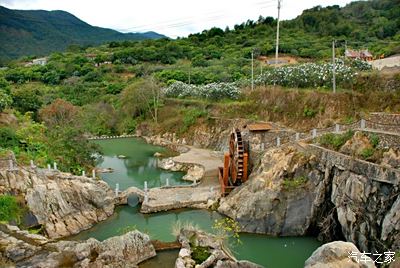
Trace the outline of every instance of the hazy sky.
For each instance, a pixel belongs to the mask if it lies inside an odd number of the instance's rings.
[[[277,17],[277,0],[199,0],[195,1],[185,0],[105,0],[0,0],[0,4],[8,8],[19,9],[65,10],[92,25],[115,29],[124,32],[134,32],[155,31],[174,38],[178,36],[186,36],[190,33],[195,33],[216,26],[222,28],[246,21],[248,19],[256,20],[259,15]],[[352,1],[350,0],[282,0],[281,18],[286,19],[291,19],[301,14],[302,10],[319,5],[325,6],[336,4],[342,6]]]

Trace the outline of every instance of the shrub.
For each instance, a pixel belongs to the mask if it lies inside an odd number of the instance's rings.
[[[366,148],[361,151],[360,155],[362,158],[366,160],[370,158],[374,155],[375,151],[374,148],[368,147],[370,148]]]
[[[182,98],[192,97],[197,98],[201,98],[213,100],[230,99],[238,99],[240,95],[240,89],[233,83],[213,83],[205,85],[196,86],[183,83],[183,82],[178,81],[163,89],[164,92],[167,97]]]
[[[315,115],[317,114],[317,111],[316,111],[311,108],[305,107],[303,111],[303,115],[306,117],[312,118],[316,116]]]
[[[256,78],[255,82],[256,84],[271,85],[275,84],[287,87],[298,87],[302,88],[311,87],[332,87],[332,71],[333,67],[331,63],[306,63],[293,66],[282,66],[284,67],[266,69],[264,73]],[[336,80],[339,85],[346,85],[353,82],[357,74],[357,69],[345,65],[343,61],[338,60],[335,66]]]
[[[303,186],[308,180],[308,178],[303,176],[299,176],[301,177],[297,177],[290,179],[284,179],[283,183],[282,184],[284,189],[287,190],[291,190],[296,189]]]
[[[19,140],[14,130],[10,128],[6,127],[2,127],[1,129],[0,127],[0,141],[1,147],[8,148],[12,148],[18,146],[19,146]]]
[[[12,104],[12,99],[5,91],[1,90],[0,91],[0,112],[1,112]]]
[[[0,195],[0,221],[5,221],[10,222],[8,221],[14,220],[19,221],[21,216],[21,209],[18,204],[16,199],[14,196],[6,195]]]
[[[192,256],[191,254],[192,259],[197,263],[195,264],[200,264],[207,260],[210,255],[209,249],[208,247],[196,246],[192,246]]]
[[[376,134],[374,133],[369,135],[369,140],[371,144],[374,147],[372,148],[376,148],[379,144],[380,140],[379,141],[379,136]]]
[[[330,149],[336,150],[336,151],[340,149],[347,141],[353,137],[355,131],[349,130],[346,133],[342,134],[338,134],[328,133],[323,135],[319,138],[319,142],[321,145],[326,147]]]
[[[183,120],[183,125],[182,132],[186,132],[191,126],[195,124],[197,119],[201,117],[203,117],[207,115],[207,112],[203,110],[195,109],[188,109],[190,110],[186,110]]]

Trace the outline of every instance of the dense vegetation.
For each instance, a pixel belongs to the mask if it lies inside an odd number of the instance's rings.
[[[20,221],[21,213],[21,209],[17,201],[16,197],[8,195],[0,195],[0,222],[8,222],[13,220],[18,222]]]
[[[398,0],[367,1],[357,2],[344,7],[315,8],[307,11],[294,20],[284,22],[282,28],[282,51],[296,56],[313,57],[314,59],[296,58],[301,64],[270,69],[260,57],[256,62],[254,90],[250,90],[251,67],[250,54],[253,49],[258,56],[266,56],[273,51],[273,36],[275,21],[271,18],[261,18],[256,22],[250,21],[225,30],[215,28],[177,40],[162,39],[137,42],[113,42],[97,47],[77,47],[73,50],[51,54],[46,65],[24,66],[24,61],[17,61],[0,70],[0,151],[13,150],[20,162],[27,163],[32,159],[41,166],[56,161],[61,169],[77,173],[94,164],[92,157],[97,150],[87,142],[86,137],[92,135],[113,135],[134,132],[138,126],[161,132],[171,131],[181,135],[188,134],[195,123],[212,123],[212,117],[232,118],[239,117],[257,120],[272,120],[304,129],[318,124],[323,126],[332,125],[335,120],[351,121],[368,111],[399,111],[400,74],[387,76],[370,70],[368,65],[357,62],[338,60],[336,67],[338,94],[330,94],[332,65],[326,62],[330,52],[330,40],[346,38],[359,31],[369,33],[356,37],[378,53],[397,53],[400,32],[387,31],[383,37],[378,29],[390,27],[382,23],[385,17],[390,25],[399,22]],[[348,32],[328,31],[331,16],[352,26]],[[15,114],[16,120],[4,120],[4,114]],[[357,16],[349,16],[356,10],[362,10]],[[391,41],[389,46],[379,40]],[[275,84],[283,87],[269,87]],[[321,29],[320,24],[327,26]]]
[[[38,56],[45,55],[55,51],[63,51],[70,45],[97,45],[108,41],[125,40],[139,40],[166,37],[153,32],[124,34],[114,30],[97,27],[92,26],[80,20],[68,12],[62,11],[26,10],[11,10],[0,6],[0,63],[10,59],[14,59],[21,56],[34,55]]]

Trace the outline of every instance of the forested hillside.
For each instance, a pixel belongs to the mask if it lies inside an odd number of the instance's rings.
[[[175,40],[168,39],[112,42],[99,46],[70,48],[67,52],[58,52],[50,54],[46,65],[27,65],[24,60],[14,61],[0,71],[0,154],[12,149],[20,161],[28,163],[31,158],[43,165],[56,160],[61,169],[68,167],[78,174],[84,165],[94,165],[91,158],[93,150],[85,137],[92,135],[114,135],[134,132],[138,126],[153,132],[174,132],[180,135],[190,135],[191,128],[197,124],[211,122],[214,117],[233,118],[280,122],[294,128],[308,129],[312,126],[330,126],[335,122],[352,122],[363,114],[372,111],[400,112],[400,75],[394,71],[388,74],[373,71],[368,63],[340,58],[345,40],[350,48],[368,48],[376,55],[398,53],[400,48],[399,17],[399,0],[373,0],[364,2],[355,2],[343,8],[336,7],[316,8],[306,11],[296,19],[282,23],[282,41],[281,52],[291,54],[300,63],[292,66],[270,67],[262,56],[273,55],[276,21],[269,17],[236,25],[233,30],[215,28]],[[337,60],[335,69],[337,94],[331,94],[332,85],[331,42],[338,39]],[[256,55],[253,91],[251,85],[251,51]]]
[[[70,44],[83,45],[98,45],[108,41],[129,40],[139,40],[166,37],[153,32],[124,34],[114,30],[91,26],[69,13],[64,11],[24,10],[11,10],[0,6],[0,61],[18,58],[16,57],[34,55],[39,56],[46,55],[55,51],[64,51]]]

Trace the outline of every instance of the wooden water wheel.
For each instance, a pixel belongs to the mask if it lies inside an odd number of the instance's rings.
[[[241,133],[238,129],[234,129],[231,134],[230,136],[229,149],[230,163],[229,164],[230,178],[233,185],[240,184],[242,181],[244,173],[244,155],[245,151],[244,144]]]
[[[235,187],[240,185],[247,180],[248,174],[248,154],[247,145],[243,138],[241,133],[239,129],[235,128],[231,133],[229,137],[229,152],[225,153],[224,158],[224,167],[219,167],[219,182],[220,180],[222,194],[225,195],[229,193]]]

